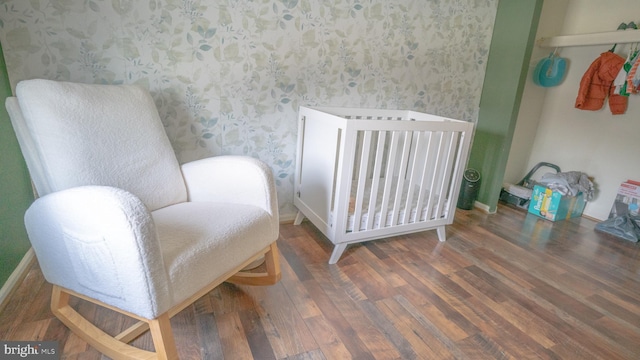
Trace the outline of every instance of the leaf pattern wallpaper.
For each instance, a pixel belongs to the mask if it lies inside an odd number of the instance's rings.
[[[374,108],[409,109],[469,121],[476,121],[485,69],[498,0],[158,0],[1,0],[0,5],[0,35],[12,88],[22,79],[43,78],[89,83],[136,83],[150,90],[179,160],[184,162],[218,154],[240,154],[259,158],[271,166],[277,182],[281,216],[291,216],[296,211],[292,203],[297,130],[297,111],[299,106],[340,106]]]

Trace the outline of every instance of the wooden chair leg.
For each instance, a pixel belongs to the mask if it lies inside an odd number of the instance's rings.
[[[171,360],[178,359],[177,351],[175,342],[171,328],[169,315],[166,313],[156,319],[149,321],[149,326],[154,345],[158,360]]]
[[[54,315],[73,332],[89,344],[105,355],[114,359],[132,360],[145,359],[154,359],[173,360],[178,359],[177,350],[170,326],[169,315],[165,314],[154,320],[143,320],[148,322],[156,350],[155,353],[137,348],[116,339],[98,328],[82,316],[69,305],[70,293],[62,288],[54,285],[53,288],[51,302],[51,309]]]
[[[266,271],[264,272],[246,272],[240,271],[228,279],[227,282],[242,285],[252,285],[257,286],[272,285],[278,282],[281,278],[281,272],[279,258],[279,253],[276,242],[274,242],[269,246],[268,251],[264,254]]]
[[[281,271],[279,257],[279,252],[277,248],[277,244],[274,242],[271,246],[270,250],[265,256],[265,264],[267,271],[267,273],[274,277],[275,281],[274,283],[280,280],[281,276]]]

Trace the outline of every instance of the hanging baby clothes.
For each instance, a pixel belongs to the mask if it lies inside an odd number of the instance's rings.
[[[609,106],[613,115],[625,114],[628,98],[614,93],[613,82],[625,62],[625,59],[610,51],[601,54],[593,63],[592,63],[583,76],[581,80],[575,104],[575,107],[582,110],[600,110],[603,106],[605,100],[609,94]]]
[[[636,56],[636,59],[628,73],[626,80],[627,82],[627,90],[631,93],[636,94],[639,92],[638,87],[640,84],[640,72],[637,71],[640,64],[640,56]]]
[[[627,60],[623,66],[623,68],[626,72],[627,76],[633,65],[636,61],[638,57],[639,52],[636,48],[636,50],[633,50],[632,55],[631,53],[630,59]],[[623,84],[620,90],[620,95],[627,96],[631,93],[626,80],[626,76]]]
[[[625,96],[629,96],[627,81],[628,72],[631,70],[633,63],[636,59],[638,52],[634,51],[629,53],[622,67],[619,71],[613,83],[614,87],[614,93],[619,94]]]

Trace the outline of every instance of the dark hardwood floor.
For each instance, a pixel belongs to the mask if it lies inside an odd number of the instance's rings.
[[[640,359],[640,245],[594,231],[595,221],[579,218],[553,223],[507,206],[500,206],[498,213],[490,215],[478,210],[457,210],[455,224],[447,228],[448,240],[439,244],[435,230],[350,246],[336,266],[327,264],[332,245],[311,224],[281,225],[282,282],[270,287],[253,287],[224,284],[173,318],[172,325],[181,359],[585,359]],[[45,283],[38,268],[34,267],[0,315],[0,340],[53,340],[59,342],[63,359],[102,359],[100,354],[74,335],[52,316],[48,308],[51,286]],[[77,301],[79,311],[94,319],[105,331],[114,333],[132,322],[110,311]],[[152,348],[148,333],[135,341],[139,347]]]

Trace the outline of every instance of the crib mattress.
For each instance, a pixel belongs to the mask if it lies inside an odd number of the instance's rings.
[[[417,185],[414,188],[412,200],[409,207],[406,207],[406,203],[408,194],[409,181],[405,179],[404,190],[401,195],[401,205],[397,215],[398,220],[395,226],[405,224],[404,219],[407,208],[410,208],[410,213],[406,224],[431,220],[437,218],[444,218],[448,212],[449,208],[449,202],[445,201],[440,216],[437,216],[437,210],[439,198],[438,195],[431,196],[431,216],[428,220],[429,193],[425,195],[424,204],[421,209],[417,209],[418,195],[421,187]],[[378,229],[393,226],[393,221],[396,217],[393,208],[396,196],[396,191],[391,191],[388,203],[388,209],[382,223],[382,198],[384,191],[383,186],[379,186],[377,193],[377,197],[373,226],[369,229]],[[365,186],[363,202],[363,209],[358,231],[366,231],[369,218],[369,205],[371,190],[371,183],[369,180]],[[356,218],[355,213],[355,200],[358,183],[354,181],[351,187],[349,206],[349,212],[347,222],[347,232],[354,232]],[[398,180],[394,179],[391,188],[396,189]],[[385,183],[383,178],[380,183]]]

